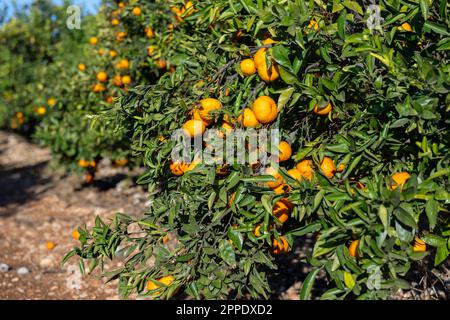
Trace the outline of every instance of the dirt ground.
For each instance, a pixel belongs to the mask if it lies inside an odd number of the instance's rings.
[[[115,282],[105,286],[102,280],[95,276],[83,277],[79,276],[76,258],[61,267],[61,261],[65,254],[77,244],[70,233],[79,226],[91,225],[97,215],[106,218],[117,212],[136,214],[142,213],[146,202],[145,194],[141,188],[133,184],[131,179],[126,178],[129,174],[126,169],[114,168],[101,162],[97,179],[93,186],[83,186],[81,178],[76,176],[63,176],[56,172],[49,166],[50,156],[48,150],[40,148],[21,137],[10,133],[0,132],[0,264],[7,264],[9,271],[0,272],[0,299],[118,299]],[[54,242],[57,246],[52,250],[47,249],[46,241]],[[26,274],[19,274],[21,267],[30,271]]]
[[[93,186],[84,186],[80,177],[63,175],[51,168],[49,151],[38,147],[22,137],[9,132],[0,131],[0,299],[97,299],[108,300],[119,299],[117,292],[117,281],[105,285],[104,280],[96,276],[79,276],[77,260],[73,259],[61,267],[61,262],[65,254],[77,244],[70,233],[79,226],[91,226],[96,216],[107,218],[118,212],[125,212],[132,215],[141,215],[148,201],[143,189],[132,182],[135,175],[122,168],[115,168],[106,162],[99,163],[99,173]],[[312,246],[311,239],[300,239],[292,254],[278,261],[279,269],[269,280],[274,291],[271,298],[276,299],[297,299],[302,282],[310,270],[301,260]],[[398,291],[391,299],[445,299],[449,297],[450,283],[450,270],[444,266],[432,273],[425,267],[408,275],[414,286],[413,290]],[[312,295],[324,290],[326,285],[324,274],[320,274]],[[57,246],[51,251],[45,246],[49,240]],[[121,261],[113,262],[116,267]]]

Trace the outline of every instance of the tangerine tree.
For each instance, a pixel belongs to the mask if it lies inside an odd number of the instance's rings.
[[[90,34],[85,34],[84,52],[71,61],[67,73],[59,76],[59,85],[53,90],[60,101],[57,110],[47,117],[37,134],[36,139],[50,148],[58,161],[66,165],[69,169],[85,173],[87,182],[92,182],[97,168],[97,163],[104,158],[112,159],[118,166],[139,164],[138,157],[131,163],[129,140],[123,130],[113,130],[105,122],[97,121],[97,117],[107,110],[132,87],[144,83],[153,83],[168,69],[152,57],[160,54],[155,51],[157,41],[161,41],[159,34],[167,15],[158,3],[150,3],[134,11],[131,5],[126,6],[113,1],[105,1],[100,12],[95,18],[95,27],[86,27]],[[148,13],[144,20],[141,15],[143,11]]]
[[[380,1],[379,6],[369,8],[354,1],[332,2],[293,0],[243,1],[205,1],[200,2],[156,1],[172,12],[173,25],[162,31],[167,67],[176,66],[171,73],[163,74],[154,84],[144,84],[131,89],[108,111],[97,117],[129,136],[132,153],[142,159],[147,171],[139,181],[148,186],[152,204],[141,218],[132,218],[120,212],[109,223],[97,218],[94,229],[80,229],[81,245],[65,257],[79,256],[82,268],[89,261],[89,270],[100,266],[106,277],[119,280],[119,292],[125,296],[134,292],[159,298],[169,298],[182,292],[195,298],[268,297],[270,290],[266,275],[277,267],[276,255],[289,253],[296,245],[295,238],[308,236],[314,239],[314,246],[307,256],[311,271],[304,282],[300,297],[308,299],[318,271],[325,270],[330,288],[320,296],[327,299],[362,298],[387,298],[397,289],[411,286],[405,279],[409,270],[431,257],[435,266],[446,260],[449,253],[449,119],[449,13],[447,1]],[[190,140],[202,135],[208,127],[216,139],[206,139],[203,148],[208,149],[237,130],[280,130],[281,138],[275,145],[259,145],[256,151],[274,153],[276,162],[267,167],[263,160],[241,163],[235,158],[224,164],[209,164],[194,156],[188,161],[171,159],[178,142],[171,138],[179,128]],[[117,270],[103,271],[103,260],[125,256],[126,264]],[[145,19],[145,14],[134,6],[131,13]],[[239,142],[244,149],[252,144],[245,139]]]

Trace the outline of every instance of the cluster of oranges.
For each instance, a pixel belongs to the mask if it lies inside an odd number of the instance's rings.
[[[19,126],[23,124],[25,120],[24,121],[24,116],[23,112],[16,112],[16,114],[15,118],[11,120],[10,127],[13,129],[17,129],[18,127]]]
[[[274,203],[272,210],[272,213],[276,220],[282,225],[287,222],[294,207],[294,205],[287,198],[283,198]],[[289,244],[287,240],[284,236],[279,236],[279,238],[274,237],[272,244],[272,252],[275,254],[281,254],[289,252]],[[253,233],[256,237],[260,237],[261,233],[262,223],[260,223],[254,228]],[[269,229],[273,229],[273,225],[269,225]]]
[[[78,166],[87,170],[86,178],[85,179],[87,184],[92,184],[94,181],[95,174],[97,170],[97,163],[95,160],[89,161],[88,161],[84,159],[80,159],[78,162]]]
[[[271,55],[267,57],[268,46],[277,42],[269,38],[263,41],[264,47],[260,48],[256,53],[252,59],[244,59],[240,64],[241,71],[243,75],[248,76],[255,74],[257,72],[261,79],[266,82],[272,82],[276,80],[280,77],[279,70],[278,66]],[[267,66],[267,58],[270,62],[270,66]]]
[[[263,45],[255,54],[252,59],[250,58],[245,59],[240,62],[240,67],[241,73],[245,76],[250,76],[258,72],[259,77],[264,81],[268,83],[275,81],[280,77],[279,68],[272,55],[267,56],[269,46],[278,43],[274,39],[269,38],[262,41]],[[329,102],[323,106],[315,105],[313,111],[317,115],[325,116],[332,112],[333,108],[332,104]],[[246,109],[244,112],[244,120],[246,117],[248,127],[255,127],[258,125],[258,118],[250,112],[252,110]],[[314,23],[311,28],[317,29],[317,23]],[[268,60],[270,62],[270,66],[266,65]],[[311,23],[316,21],[311,20]],[[264,123],[260,121],[259,122]]]
[[[171,6],[170,10],[176,15],[176,19],[178,23],[181,23],[183,21],[183,17],[189,16],[193,14],[195,11],[194,4],[190,1],[188,1],[180,8],[176,6]]]

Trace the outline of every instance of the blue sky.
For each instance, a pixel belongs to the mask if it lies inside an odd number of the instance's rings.
[[[71,0],[72,3],[78,5],[82,8],[83,12],[93,13],[97,12],[98,9],[101,2],[101,0]],[[0,6],[3,6],[5,4],[12,9],[12,5],[14,2],[14,0],[0,0]],[[32,3],[34,1],[32,0],[15,0],[16,3],[20,6]],[[54,3],[59,4],[61,4],[65,1],[61,0],[53,0]],[[11,14],[11,12],[8,13]]]

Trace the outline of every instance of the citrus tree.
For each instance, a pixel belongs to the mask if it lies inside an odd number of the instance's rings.
[[[57,6],[46,0],[36,0],[32,4],[28,13],[20,11],[10,20],[5,22],[0,29],[1,52],[0,57],[0,71],[2,76],[0,82],[0,125],[29,134],[35,131],[35,128],[57,103],[54,97],[54,86],[59,75],[64,60],[69,61],[80,54],[80,45],[82,41],[82,32],[78,30],[70,31],[65,27],[67,2],[64,6]]]
[[[118,166],[131,165],[129,139],[123,130],[109,127],[107,122],[98,120],[98,116],[110,109],[117,99],[125,94],[131,87],[144,83],[153,83],[164,73],[168,71],[163,60],[153,59],[151,55],[157,55],[155,44],[160,41],[159,30],[165,20],[166,13],[162,10],[161,4],[149,3],[138,8],[112,1],[105,1],[99,14],[95,17],[95,21],[86,27],[84,51],[65,66],[60,67],[69,70],[60,76],[58,85],[53,89],[58,100],[57,110],[47,117],[36,136],[37,140],[50,147],[56,159],[72,170],[85,173],[87,182],[92,182],[97,168],[97,163],[103,158],[111,158]],[[139,158],[135,157],[132,164],[139,164]]]
[[[431,257],[436,266],[447,259],[449,252],[449,114],[450,109],[448,52],[450,36],[448,3],[444,1],[380,1],[376,8],[364,2],[284,0],[255,1],[249,0],[205,1],[201,2],[155,1],[171,13],[172,24],[162,26],[159,49],[167,68],[175,67],[152,84],[133,87],[108,111],[98,116],[98,121],[109,124],[128,136],[133,155],[142,158],[147,170],[139,182],[148,185],[153,201],[151,207],[139,219],[118,213],[110,223],[97,218],[94,229],[79,229],[81,246],[68,253],[66,259],[78,254],[83,271],[87,261],[90,271],[99,266],[107,277],[119,280],[119,292],[125,296],[134,292],[159,298],[169,298],[182,292],[195,298],[268,297],[270,290],[266,275],[277,266],[276,256],[289,253],[295,245],[294,238],[309,236],[316,241],[306,260],[313,269],[305,280],[300,296],[308,299],[318,271],[326,271],[330,289],[321,296],[328,299],[361,298],[386,298],[397,289],[410,287],[405,277],[411,267]],[[281,141],[274,146],[259,145],[259,152],[275,151],[277,163],[265,168],[263,161],[231,162],[218,165],[208,164],[194,157],[189,161],[174,161],[171,156],[178,143],[170,138],[180,128],[189,139],[201,136],[208,127],[221,140],[232,134],[234,129],[280,129]],[[103,270],[103,261],[117,256],[127,258],[124,266],[116,270]],[[207,150],[214,142],[207,142],[202,146]]]

